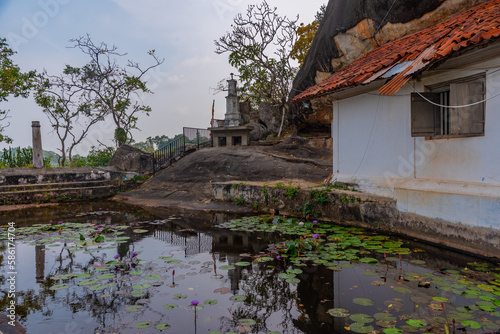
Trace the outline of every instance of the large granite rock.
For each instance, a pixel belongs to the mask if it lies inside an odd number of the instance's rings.
[[[273,107],[271,103],[266,102],[262,102],[259,106],[259,119],[266,127],[269,130],[276,133],[279,131],[280,123],[281,119],[278,111]]]
[[[248,124],[248,125],[253,127],[253,129],[250,133],[250,141],[258,141],[266,139],[271,133],[271,132],[267,127],[260,123],[257,123],[253,122]]]
[[[129,145],[121,145],[118,149],[113,156],[108,166],[113,166],[118,168],[124,171],[130,171],[140,173],[144,173],[148,171],[152,170],[153,164],[153,160],[152,155]]]

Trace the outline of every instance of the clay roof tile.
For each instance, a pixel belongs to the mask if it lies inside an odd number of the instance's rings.
[[[368,83],[379,78],[395,65],[408,61],[416,62],[404,71],[398,74],[380,90],[387,95],[395,94],[414,74],[423,69],[434,61],[450,55],[466,47],[480,43],[487,40],[500,37],[500,0],[491,0],[470,9],[424,30],[401,38],[374,49],[351,64],[336,72],[331,77],[299,94],[293,99],[292,103],[314,98],[320,95],[330,93],[342,88]]]

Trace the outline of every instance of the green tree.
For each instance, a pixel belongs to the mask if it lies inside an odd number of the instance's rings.
[[[8,96],[18,97],[20,96],[25,98],[28,97],[29,92],[32,87],[32,80],[35,75],[35,71],[31,71],[27,73],[22,73],[19,67],[12,62],[11,58],[15,53],[8,45],[4,38],[0,38],[0,101],[8,101]],[[3,134],[5,129],[10,124],[5,120],[8,118],[9,110],[0,110],[0,142],[4,141],[8,143],[12,142],[12,139]]]
[[[283,111],[282,124],[287,110],[287,99],[293,79],[298,69],[292,65],[290,55],[297,38],[296,23],[298,19],[293,20],[278,15],[277,8],[271,8],[265,1],[258,5],[252,5],[248,7],[246,15],[238,14],[233,20],[232,31],[228,32],[217,40],[214,40],[217,54],[229,53],[229,63],[238,70],[241,84],[241,96],[256,105],[262,102],[269,102]]]
[[[314,21],[307,25],[301,23],[297,29],[298,38],[295,44],[291,53],[291,58],[297,60],[300,66],[302,66],[305,60],[305,58],[311,46],[320,24],[326,12],[326,6],[322,5],[317,13],[316,13]]]

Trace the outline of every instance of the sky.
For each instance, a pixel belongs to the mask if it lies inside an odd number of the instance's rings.
[[[60,74],[65,65],[82,66],[89,60],[80,50],[68,48],[70,39],[89,34],[95,43],[104,42],[118,47],[118,51],[127,54],[126,58],[146,66],[152,64],[148,51],[154,49],[159,57],[165,59],[163,64],[153,70],[147,78],[148,86],[155,94],[141,97],[143,103],[152,107],[151,116],[140,116],[138,126],[142,131],[133,131],[134,139],[138,142],[157,135],[173,136],[182,132],[183,127],[207,128],[210,124],[212,101],[215,100],[215,118],[224,119],[225,109],[225,92],[214,94],[213,90],[219,81],[230,76],[231,72],[237,72],[227,63],[227,54],[215,55],[214,41],[230,30],[233,18],[239,13],[245,13],[249,5],[258,4],[262,0],[186,0],[182,1],[164,0],[0,0],[0,37],[7,38],[8,45],[17,53],[12,58],[23,72],[46,69],[49,74]],[[13,144],[0,143],[0,149],[10,146],[31,147],[31,121],[41,121],[43,149],[55,151],[59,146],[59,141],[42,109],[36,105],[31,96],[27,99],[11,98],[0,109],[10,109],[9,126],[4,133],[14,140]],[[294,19],[299,14],[299,22],[310,23],[320,7],[327,0],[268,0],[268,5],[278,8],[278,13]],[[98,146],[98,140],[111,146],[115,124],[110,119],[93,128],[84,143],[77,148],[76,153],[86,155],[91,146]]]

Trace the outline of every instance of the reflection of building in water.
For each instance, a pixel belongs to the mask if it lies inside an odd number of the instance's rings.
[[[212,248],[212,237],[208,235],[200,233],[192,232],[194,233],[181,232],[173,226],[162,226],[157,228],[154,232],[154,237],[158,239],[183,248],[186,255],[193,255],[207,252],[211,252]]]
[[[36,280],[39,284],[40,283],[44,281],[45,261],[45,245],[36,245],[35,248],[35,253],[36,273]]]

